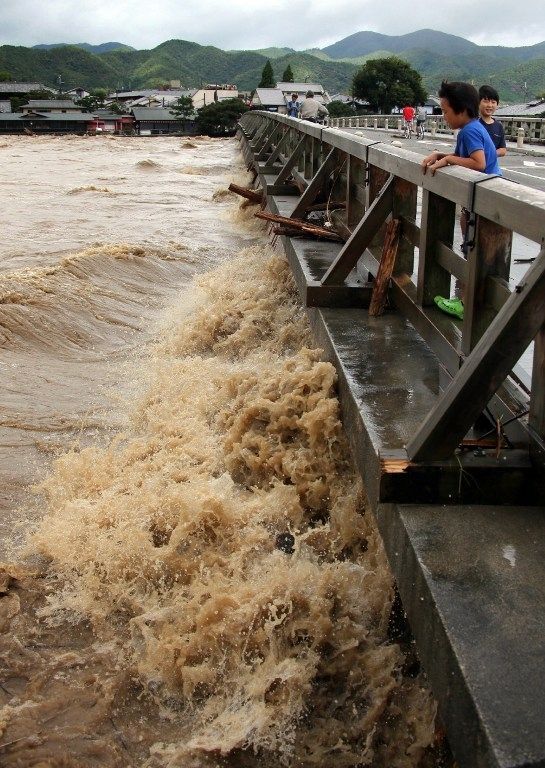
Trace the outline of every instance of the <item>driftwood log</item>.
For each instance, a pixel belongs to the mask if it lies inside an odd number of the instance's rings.
[[[343,242],[337,233],[329,229],[311,224],[308,222],[297,219],[281,216],[264,211],[260,211],[253,214],[258,218],[280,225],[280,228],[290,230],[294,234],[303,235],[330,240],[336,242]],[[280,234],[288,234],[283,232]]]
[[[254,190],[243,187],[233,183],[231,183],[228,188],[230,192],[233,192],[245,198],[252,203],[261,204],[263,200],[263,190]]]

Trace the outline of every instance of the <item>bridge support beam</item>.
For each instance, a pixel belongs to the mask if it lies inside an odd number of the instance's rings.
[[[407,445],[407,454],[412,461],[418,462],[448,458],[477,419],[540,329],[545,315],[545,253],[544,249],[483,335],[455,378],[427,418],[418,433]]]

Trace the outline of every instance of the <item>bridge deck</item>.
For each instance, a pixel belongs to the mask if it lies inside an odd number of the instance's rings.
[[[477,506],[412,506],[379,505],[377,519],[422,661],[441,705],[444,721],[449,723],[449,736],[460,765],[509,767],[545,766],[545,740],[542,704],[545,687],[545,667],[543,663],[543,621],[538,606],[544,606],[545,582],[543,578],[543,542],[545,538],[544,508]]]

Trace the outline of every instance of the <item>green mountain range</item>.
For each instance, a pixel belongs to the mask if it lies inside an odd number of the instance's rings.
[[[71,45],[81,48],[91,53],[104,53],[112,50],[116,50],[120,49],[125,50],[136,50],[131,46],[117,42],[109,42],[97,45],[93,45],[86,43],[76,43],[72,44],[68,43],[40,44],[33,46],[34,49],[43,50],[49,50],[54,48],[65,47]]]
[[[545,92],[545,42],[523,47],[479,46],[463,38],[432,30],[420,30],[406,35],[392,36],[369,32],[359,32],[321,50],[296,51],[290,48],[271,48],[243,51],[228,51],[183,40],[169,40],[150,50],[136,50],[121,43],[105,43],[96,47],[85,43],[74,45],[50,44],[28,48],[17,46],[0,46],[0,72],[8,72],[14,80],[37,81],[55,87],[60,75],[64,88],[80,86],[87,88],[103,87],[114,90],[155,86],[178,79],[188,88],[211,82],[235,82],[241,90],[253,90],[257,85],[267,58],[271,61],[276,78],[280,80],[287,65],[291,66],[296,81],[321,82],[330,93],[349,92],[354,73],[368,58],[395,55],[408,61],[421,75],[430,94],[436,91],[442,79],[490,82],[498,89],[503,101],[522,102]]]

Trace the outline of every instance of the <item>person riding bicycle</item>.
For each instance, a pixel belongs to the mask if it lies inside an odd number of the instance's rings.
[[[412,129],[412,126],[415,115],[415,110],[411,105],[406,105],[402,111],[404,122],[405,135],[410,137]]]
[[[300,111],[300,117],[304,120],[315,122],[321,122],[329,113],[327,109],[324,105],[314,98],[314,92],[310,90],[306,92],[306,97],[301,106]]]
[[[416,109],[416,114],[417,138],[424,137],[424,125],[427,117],[427,113],[425,107],[421,105]]]

